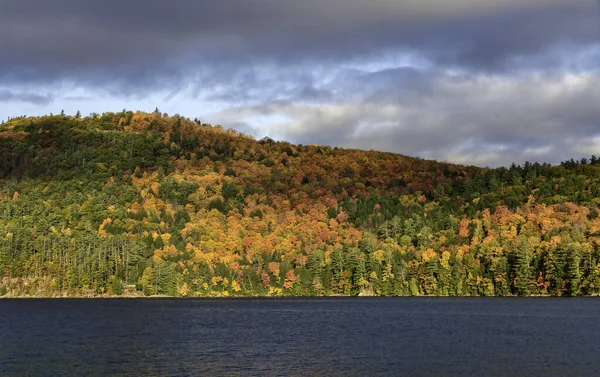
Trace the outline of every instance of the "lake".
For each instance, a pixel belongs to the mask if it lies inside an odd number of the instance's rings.
[[[0,300],[0,375],[77,375],[236,376],[241,375],[272,376],[336,376],[505,375],[515,376],[545,375],[600,375],[600,300],[587,298],[299,298],[295,299],[62,299]]]

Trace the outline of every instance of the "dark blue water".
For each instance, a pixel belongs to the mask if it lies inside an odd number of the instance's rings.
[[[226,375],[283,375],[395,376],[440,375],[545,375],[600,375],[600,299],[439,299],[318,298],[314,299],[281,299],[181,300],[159,299],[121,300],[0,300],[0,375]]]

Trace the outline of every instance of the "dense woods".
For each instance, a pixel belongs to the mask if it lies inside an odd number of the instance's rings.
[[[130,286],[137,294],[182,296],[307,295],[436,295],[453,296],[600,295],[600,160],[595,157],[556,165],[533,163],[496,169],[462,166],[379,152],[341,149],[315,145],[295,145],[266,138],[259,141],[235,131],[168,114],[124,111],[117,113],[92,114],[88,117],[60,115],[13,118],[0,125],[0,296],[80,296],[89,291],[120,296]]]

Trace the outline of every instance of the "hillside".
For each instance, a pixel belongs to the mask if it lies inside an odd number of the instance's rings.
[[[124,111],[86,117],[60,115],[14,118],[0,125],[0,296],[79,296],[90,290],[103,294],[122,295],[125,282],[145,295],[163,294],[175,296],[312,295],[600,295],[600,219],[598,215],[600,172],[599,160],[569,161],[557,166],[534,163],[495,169],[460,166],[387,153],[293,144],[265,139],[257,141],[238,132],[167,114]]]

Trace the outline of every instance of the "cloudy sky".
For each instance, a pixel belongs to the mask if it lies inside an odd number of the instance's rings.
[[[422,157],[483,166],[496,166],[529,160],[553,162],[600,153],[600,2],[594,0],[131,0],[1,0],[0,5],[0,117],[81,111],[84,115],[94,112],[155,109],[237,129],[258,138],[265,136],[297,143],[375,149]]]

